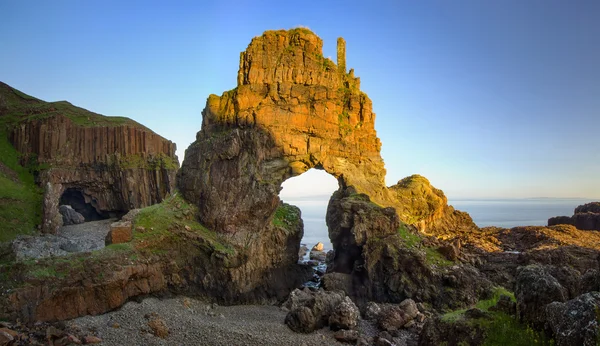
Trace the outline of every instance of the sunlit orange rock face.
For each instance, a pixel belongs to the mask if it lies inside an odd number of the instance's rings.
[[[201,219],[210,227],[230,233],[245,228],[244,221],[252,217],[263,222],[271,216],[278,202],[278,194],[282,181],[314,167],[323,169],[337,178],[342,185],[354,186],[357,191],[367,193],[377,201],[383,201],[388,194],[384,184],[385,171],[380,152],[381,145],[374,128],[375,115],[372,111],[372,103],[366,94],[360,91],[360,80],[340,66],[345,66],[345,41],[338,39],[338,65],[322,55],[323,41],[307,29],[268,31],[252,40],[246,51],[241,53],[237,87],[219,96],[211,95],[203,112],[203,126],[197,137],[197,141],[188,149],[179,177],[179,187],[188,199],[201,204]],[[237,160],[237,166],[223,160],[228,161]],[[225,220],[218,215],[229,215]],[[223,180],[215,175],[229,178]],[[255,196],[246,198],[247,193]]]

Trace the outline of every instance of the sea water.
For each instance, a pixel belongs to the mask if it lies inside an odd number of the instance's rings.
[[[459,199],[449,200],[449,204],[462,211],[468,212],[479,227],[494,226],[509,228],[520,226],[540,226],[547,225],[548,218],[556,216],[571,216],[577,206],[596,200],[586,199],[540,198],[531,198],[529,199]],[[328,236],[328,231],[325,218],[328,201],[328,197],[324,196],[309,198],[304,198],[300,200],[286,200],[286,202],[297,206],[301,209],[304,223],[304,236],[301,243],[306,245],[309,249],[317,243],[322,242],[326,251],[333,249]]]

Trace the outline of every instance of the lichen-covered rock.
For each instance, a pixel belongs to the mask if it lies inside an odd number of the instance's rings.
[[[516,280],[515,289],[515,295],[517,302],[517,314],[520,320],[531,324],[538,329],[542,329],[545,321],[545,306],[553,302],[563,302],[567,300],[568,294],[566,290],[544,267],[537,265],[531,265],[519,268]]]
[[[335,331],[341,329],[352,329],[357,326],[360,313],[356,306],[348,296],[346,296],[343,301],[338,304],[329,318],[329,325],[331,329]]]
[[[595,291],[600,291],[600,271],[595,269],[590,269],[582,275],[580,283],[580,287],[581,293],[585,293]]]
[[[546,328],[551,331],[557,346],[567,346],[571,345],[594,346],[600,342],[600,292],[591,292],[579,296],[566,302],[554,302],[547,305],[544,310],[546,317]]]

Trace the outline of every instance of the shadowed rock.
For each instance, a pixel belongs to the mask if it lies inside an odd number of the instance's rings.
[[[575,208],[574,215],[570,217],[566,216],[559,216],[548,219],[548,226],[563,224],[570,224],[581,230],[593,230],[600,231],[600,202],[592,202],[587,204],[581,205]]]

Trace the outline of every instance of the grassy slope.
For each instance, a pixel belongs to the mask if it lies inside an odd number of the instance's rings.
[[[33,97],[19,91],[1,82],[0,83],[0,126],[4,127],[10,125],[23,121],[37,119],[41,119],[58,115],[63,115],[70,119],[76,124],[80,126],[90,127],[97,126],[113,126],[128,125],[145,128],[144,126],[130,119],[123,117],[118,117],[104,116],[73,105],[66,101],[46,102]]]
[[[36,227],[41,221],[42,190],[34,183],[34,178],[31,172],[18,163],[19,154],[8,141],[5,131],[0,131],[0,163],[3,169],[0,169],[0,242],[9,241],[19,234],[30,234],[34,232]]]

